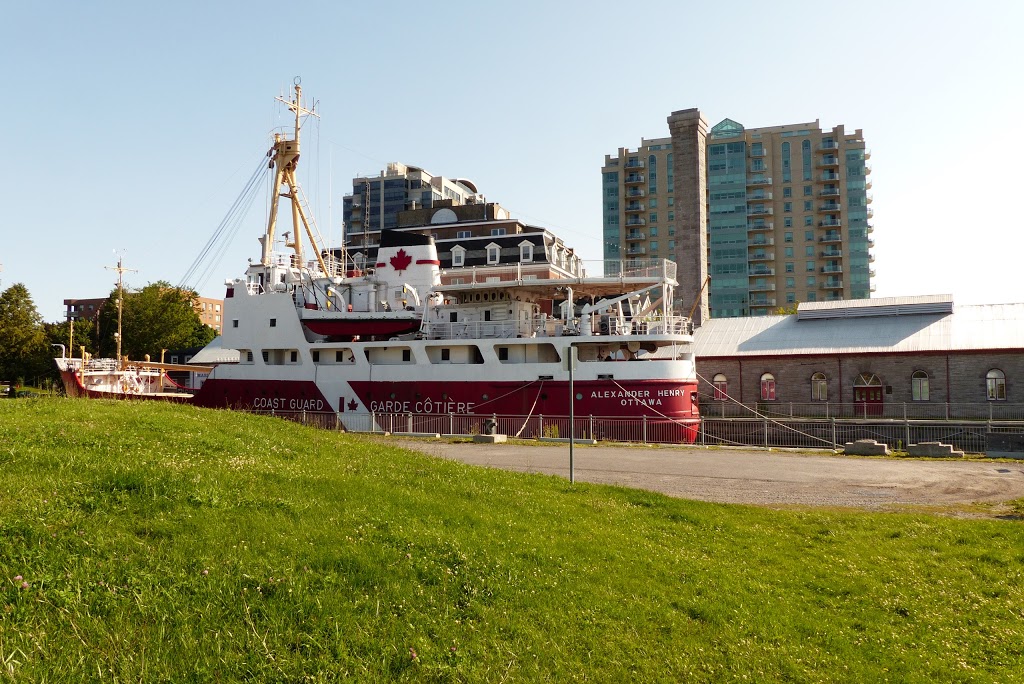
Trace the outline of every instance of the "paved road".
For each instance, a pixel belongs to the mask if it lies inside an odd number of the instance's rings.
[[[707,501],[774,506],[838,506],[879,510],[912,507],[963,508],[975,503],[998,504],[1024,497],[1024,463],[975,460],[924,460],[867,458],[757,450],[608,446],[578,447],[574,450],[575,480],[648,489],[673,496]],[[523,472],[542,473],[568,477],[568,445],[525,446],[517,444],[482,444],[403,440],[401,445],[433,455],[478,465]],[[1005,512],[1003,507],[995,506],[993,513]]]

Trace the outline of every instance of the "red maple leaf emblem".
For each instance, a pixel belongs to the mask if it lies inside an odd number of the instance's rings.
[[[357,409],[358,408],[358,404],[354,398],[353,400],[348,403],[348,410],[353,411]]]
[[[400,249],[390,260],[391,265],[399,272],[406,270],[412,262],[411,256],[406,253],[404,249]]]

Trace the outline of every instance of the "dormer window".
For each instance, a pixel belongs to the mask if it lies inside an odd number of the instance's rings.
[[[519,244],[520,252],[520,261],[524,263],[533,262],[533,251],[534,245],[528,241],[524,241]]]
[[[463,267],[465,264],[465,257],[466,249],[457,245],[451,249],[452,267]]]
[[[486,246],[487,260],[487,264],[490,265],[498,264],[500,260],[500,246],[495,243],[491,243]]]

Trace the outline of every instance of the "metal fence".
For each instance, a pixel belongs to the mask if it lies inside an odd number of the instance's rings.
[[[706,395],[701,395],[701,413],[706,418],[748,418],[765,416],[771,418],[841,418],[902,420],[985,421],[1024,421],[1024,404],[1019,404],[995,401],[982,403],[907,402],[882,404],[815,402],[804,403],[765,401],[754,404],[743,404],[731,401],[717,401]]]
[[[665,419],[596,416],[576,416],[574,424],[576,438],[582,440],[659,444],[694,443],[703,446],[741,446],[763,448],[841,449],[844,444],[861,439],[873,439],[898,451],[905,451],[908,445],[939,441],[966,453],[985,453],[987,435],[993,433],[1024,434],[1024,421],[990,421],[829,418],[718,418],[705,416],[698,426]],[[494,432],[521,439],[568,438],[570,433],[569,417],[535,415],[375,413],[356,414],[269,411],[261,412],[320,427],[360,433],[461,436],[487,433],[487,421],[495,421]]]

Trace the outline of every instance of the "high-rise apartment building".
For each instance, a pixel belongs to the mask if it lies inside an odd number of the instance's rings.
[[[389,164],[378,176],[358,177],[352,179],[352,194],[343,197],[343,218],[346,228],[346,235],[349,239],[364,232],[387,230],[398,226],[398,213],[406,210],[431,207],[435,201],[450,200],[453,206],[468,204],[482,204],[486,201],[471,181],[464,179],[452,179],[434,175],[420,168],[395,162]]]
[[[686,110],[669,116],[671,138],[644,140],[636,151],[621,148],[616,156],[607,155],[602,169],[605,259],[663,257],[678,261],[681,274],[677,305],[688,307],[693,300],[700,304],[694,317],[698,322],[709,313],[716,318],[767,314],[799,302],[869,298],[871,290],[871,238],[868,152],[860,129],[848,134],[842,125],[823,132],[818,122],[749,129],[727,118],[708,131],[697,110]],[[694,222],[692,206],[683,227],[682,195],[703,198],[703,220]],[[659,171],[676,181],[658,184]],[[682,278],[688,270],[697,277]]]

